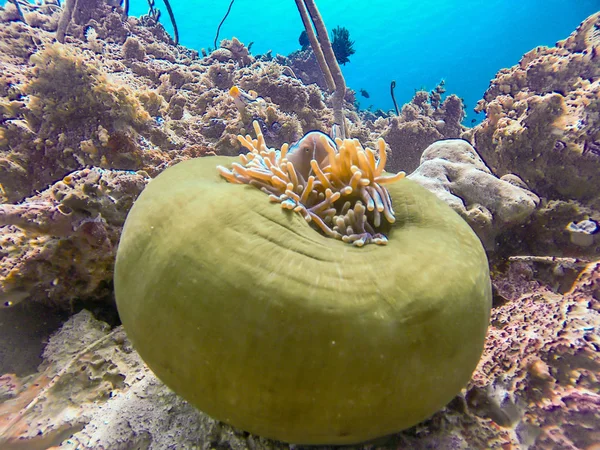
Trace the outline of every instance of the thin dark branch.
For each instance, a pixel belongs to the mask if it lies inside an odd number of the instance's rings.
[[[164,0],[164,2],[172,23],[174,31],[174,37],[175,45],[178,45],[179,41],[178,29],[176,23],[173,11],[168,0]]]
[[[397,103],[395,98],[394,91],[396,84],[395,80],[394,79],[391,83],[390,89],[391,95],[396,112],[397,116],[399,116],[399,111]]]
[[[217,29],[216,35],[214,41],[214,47],[216,50],[217,46],[217,42],[221,27],[228,16],[231,10],[233,4],[235,0],[231,0],[229,7],[225,15],[219,25]]]

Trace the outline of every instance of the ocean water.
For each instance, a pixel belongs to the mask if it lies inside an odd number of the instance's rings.
[[[600,9],[600,0],[522,0],[476,0],[450,1],[444,0],[402,1],[371,0],[366,2],[331,0],[320,0],[317,4],[328,30],[341,25],[349,30],[356,52],[342,68],[348,87],[355,90],[366,89],[369,99],[356,94],[362,108],[391,110],[390,81],[396,80],[395,96],[399,106],[409,101],[417,89],[431,90],[444,78],[448,93],[454,93],[463,98],[467,108],[466,126],[483,120],[483,114],[474,114],[473,109],[498,70],[516,64],[524,53],[540,45],[552,46],[559,40],[566,38],[584,18]],[[294,1],[252,1],[238,0],[233,2],[230,13],[220,30],[219,40],[235,36],[246,44],[253,42],[252,54],[260,54],[270,51],[284,55],[299,49],[298,39],[303,27]],[[179,1],[171,1],[182,45],[197,49],[213,47],[216,31],[230,4],[230,0],[212,1]],[[148,8],[145,0],[131,0],[130,12],[133,16],[145,14]],[[162,0],[156,0],[156,6],[162,10],[161,21],[171,33],[172,28]]]

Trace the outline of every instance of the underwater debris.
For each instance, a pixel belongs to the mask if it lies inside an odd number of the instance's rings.
[[[384,228],[382,217],[390,224],[396,220],[388,191],[382,185],[394,182],[405,177],[404,171],[394,175],[383,175],[385,163],[387,159],[384,140],[378,140],[379,158],[375,159],[375,151],[361,146],[358,140],[342,139],[333,140],[320,132],[309,132],[296,144],[290,147],[286,144],[278,151],[266,147],[259,123],[255,121],[253,125],[257,138],[238,136],[241,144],[251,152],[240,156],[242,164],[233,164],[231,169],[219,166],[218,171],[228,182],[253,185],[269,195],[271,201],[280,203],[282,208],[292,210],[301,214],[307,222],[314,224],[326,235],[360,247],[368,243],[385,244],[388,238],[381,232]]]

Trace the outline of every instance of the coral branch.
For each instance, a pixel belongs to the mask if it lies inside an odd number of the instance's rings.
[[[343,113],[343,104],[346,91],[346,84],[329,39],[327,30],[320,14],[315,4],[314,0],[303,0],[304,5],[300,6],[300,0],[295,0],[301,15],[303,16],[304,7],[307,9],[317,33],[318,47],[310,35],[314,33],[311,26],[307,26],[307,21],[302,17],[312,47],[316,55],[319,50],[322,54],[328,70],[323,72],[329,87],[328,75],[332,78],[335,88],[333,96],[333,106],[335,123],[339,125],[342,139],[347,137],[345,121]],[[322,71],[325,66],[319,61]]]

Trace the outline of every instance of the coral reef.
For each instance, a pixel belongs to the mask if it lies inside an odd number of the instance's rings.
[[[235,61],[241,67],[249,66],[255,59],[250,55],[247,47],[236,38],[235,37],[230,40],[223,40],[220,44],[220,48],[211,53],[210,57],[220,62],[227,62],[231,60]]]
[[[262,125],[268,144],[275,146],[300,139],[304,129],[329,128],[333,120],[322,93],[316,86],[306,86],[284,73],[285,69],[273,62],[255,61],[236,38],[223,43],[229,53],[220,62],[211,57],[199,60],[194,52],[170,45],[171,41],[159,25],[147,25],[135,18],[121,19],[120,10],[101,2],[93,2],[81,11],[76,8],[65,34],[65,45],[53,44],[53,28],[45,25],[60,15],[60,8],[39,8],[35,13],[49,20],[26,23],[18,21],[10,3],[0,11],[0,44],[3,50],[0,62],[0,197],[2,204],[2,253],[0,281],[0,296],[8,305],[38,301],[67,308],[76,298],[109,299],[114,251],[122,223],[112,222],[110,207],[98,209],[82,206],[82,211],[64,214],[57,209],[64,207],[51,194],[63,180],[72,180],[75,192],[84,169],[103,178],[135,176],[112,171],[125,169],[155,176],[167,167],[188,158],[217,153],[235,155],[239,153],[238,133],[246,134],[255,119]],[[108,232],[110,244],[104,254],[102,245],[90,245],[81,233],[76,231],[78,221],[93,219]],[[251,105],[240,113],[228,91],[235,83],[255,89],[266,98],[262,105]],[[81,203],[95,201],[86,190]],[[121,196],[117,186],[106,195]],[[132,198],[143,188],[145,181],[131,194]],[[29,235],[36,222],[35,238]],[[121,204],[112,208],[124,213]],[[18,215],[31,220],[15,220]]]
[[[562,257],[586,257],[593,258],[600,254],[600,234],[597,230],[592,230],[589,236],[591,240],[587,246],[582,246],[573,241],[569,228],[570,224],[588,221],[600,224],[600,212],[574,200],[554,200],[542,199],[539,206],[522,226],[513,229],[505,236],[500,236],[498,244],[498,251],[503,255],[525,254],[536,255],[550,255]]]
[[[171,159],[157,149],[143,151],[136,141],[143,136],[155,141],[151,117],[133,91],[126,86],[112,82],[97,68],[86,62],[79,52],[71,50],[60,44],[54,44],[31,56],[32,67],[30,80],[18,86],[8,77],[1,81],[5,90],[11,88],[14,99],[8,104],[8,99],[3,103],[1,112],[4,120],[0,130],[4,138],[0,145],[2,184],[2,194],[6,202],[18,201],[74,170],[90,165],[120,169],[145,169],[152,173],[162,163]]]
[[[505,282],[499,277],[494,284],[505,303],[494,310],[486,344],[486,350],[466,396],[467,403],[474,415],[506,427],[500,434],[505,444],[520,445],[530,441],[540,448],[588,448],[598,441],[595,435],[600,427],[600,404],[598,372],[600,368],[600,340],[596,331],[600,325],[600,315],[597,307],[600,296],[600,261],[589,265],[581,272],[571,289],[562,296],[543,285],[536,285],[530,268],[529,273]],[[514,296],[504,286],[525,284],[524,293]],[[524,266],[513,268],[523,274]],[[516,278],[524,281],[515,283]]]
[[[464,107],[461,99],[455,95],[450,95],[442,102],[435,90],[430,93],[423,91],[417,91],[411,101],[403,106],[399,116],[380,118],[373,121],[370,127],[374,133],[378,134],[386,140],[391,150],[389,157],[389,170],[394,171],[403,170],[408,173],[414,171],[419,165],[421,156],[424,150],[435,141],[460,137],[464,129],[461,123],[464,117]]]
[[[475,146],[486,162],[496,174],[514,173],[524,180],[537,194],[552,200],[575,200],[600,211],[600,117],[598,113],[600,109],[600,35],[597,30],[600,25],[600,12],[585,20],[570,37],[557,43],[556,48],[538,47],[524,55],[519,64],[498,73],[478,105],[478,110],[486,112],[486,120],[463,135]]]
[[[329,133],[335,121],[328,85],[310,49],[285,57],[253,57],[245,45],[235,38],[222,41],[220,48],[200,59],[195,51],[176,45],[153,17],[124,18],[118,1],[78,0],[64,31],[64,45],[53,43],[64,6],[49,0],[41,3],[7,2],[0,10],[0,319],[2,326],[0,393],[0,448],[152,448],[177,447],[287,448],[291,446],[245,433],[202,414],[159,382],[133,349],[122,328],[110,329],[86,312],[73,316],[48,343],[39,373],[27,377],[39,363],[40,340],[84,302],[98,315],[115,316],[112,281],[115,254],[126,214],[151,177],[186,159],[213,154],[239,156],[238,134],[248,135],[257,121],[267,147],[278,148],[316,129]],[[419,91],[396,117],[355,110],[352,91],[348,90],[342,103],[348,134],[375,149],[381,136],[389,143],[387,158],[392,171],[415,172],[400,183],[421,182],[461,214],[491,250],[494,299],[491,324],[483,357],[469,385],[444,408],[415,427],[360,447],[391,448],[594,448],[600,423],[600,403],[598,399],[600,262],[594,262],[600,253],[599,140],[599,13],[554,47],[533,49],[516,66],[499,71],[478,107],[487,118],[470,131],[461,126],[464,105],[456,95],[442,99],[443,84],[429,92]],[[322,238],[298,215],[276,208],[279,216],[264,227],[302,226],[297,254],[303,255],[303,243]],[[362,258],[355,278],[366,277],[361,286],[395,283],[384,271],[368,272]],[[341,245],[339,252],[325,251],[311,266],[341,253],[389,250],[392,245],[357,249],[329,238],[325,245]],[[256,216],[272,206],[258,190],[255,209],[246,215]],[[407,267],[414,266],[403,245],[393,253]],[[234,85],[251,98],[240,105],[229,92]],[[230,211],[219,223],[237,224],[240,211]],[[470,141],[482,156],[461,141],[433,142],[460,136]],[[287,260],[269,255],[273,273]],[[44,330],[28,335],[23,331],[35,321]],[[456,262],[444,254],[437,257],[452,271]],[[285,282],[297,279],[302,271],[295,265]],[[246,243],[254,256],[257,232]],[[227,265],[210,262],[205,265],[216,270]],[[306,319],[293,318],[287,329]],[[405,205],[394,203],[397,217]],[[329,320],[326,332],[336,328]]]
[[[126,215],[134,201],[149,180],[147,173],[135,173],[93,168],[73,172],[41,193],[18,204],[0,204],[0,298],[14,298],[16,293],[22,294],[20,300],[36,301],[67,308],[78,298],[107,300],[111,298],[111,283],[117,244]]]
[[[488,250],[494,250],[496,246],[495,239],[499,234],[525,222],[534,211],[539,203],[539,198],[533,193],[515,176],[495,177],[479,156],[473,147],[462,139],[438,141],[426,148],[421,157],[421,164],[408,178],[418,182],[447,203],[465,219],[477,234]]]
[[[313,84],[317,84],[321,89],[326,90],[327,86],[323,73],[320,68],[314,53],[309,49],[303,49],[291,53],[286,58],[278,55],[277,60],[280,64],[290,67],[298,78],[306,85]]]

